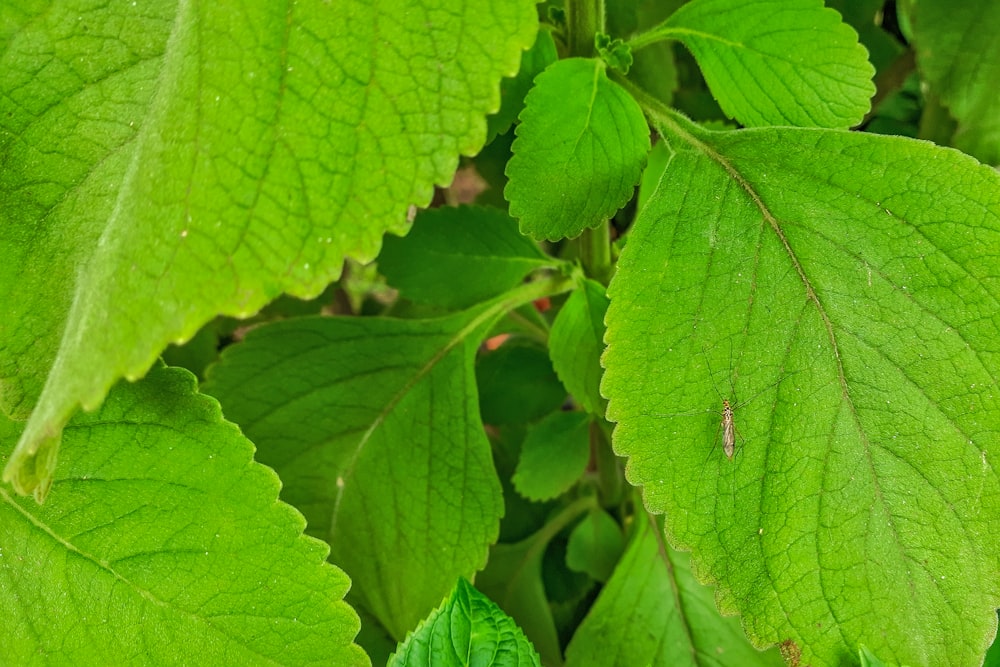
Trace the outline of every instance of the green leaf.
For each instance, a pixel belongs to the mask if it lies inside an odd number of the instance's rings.
[[[510,180],[505,189],[511,214],[520,221],[521,232],[538,239],[555,239],[578,236],[584,229],[595,226],[608,219],[631,198],[650,146],[648,126],[638,105],[622,88],[608,79],[603,61],[573,58],[557,61],[536,78],[534,87],[528,94],[506,172]]]
[[[1000,482],[992,461],[1000,433],[996,380],[1000,349],[1000,292],[995,257],[1000,247],[1000,175],[961,153],[913,140],[817,130],[773,129],[701,134],[689,128],[652,199],[636,221],[610,289],[604,383],[617,453],[630,457],[628,475],[653,511],[666,513],[671,543],[692,550],[696,574],[719,585],[719,602],[724,613],[741,612],[752,641],[759,646],[786,640],[802,647],[802,664],[835,665],[862,642],[888,660],[916,665],[978,662],[995,631],[1000,527]],[[737,456],[729,461],[720,450],[720,415],[724,398],[734,404]]]
[[[560,643],[542,575],[542,561],[547,549],[554,538],[584,512],[589,511],[594,505],[593,497],[585,497],[564,508],[536,533],[515,544],[496,544],[491,550],[487,567],[477,576],[477,587],[492,599],[522,627],[540,655],[544,664],[558,664],[562,661]]]
[[[904,46],[882,25],[887,23],[884,9],[885,5],[884,0],[824,0],[825,5],[841,14],[843,20],[858,32],[859,40],[868,52],[868,58],[879,74],[885,71],[905,52]],[[868,127],[866,122],[866,132]]]
[[[515,424],[537,420],[559,408],[566,398],[566,391],[553,369],[547,353],[541,346],[515,339],[504,344],[495,351],[484,354],[479,358],[476,369],[476,378],[480,393],[480,406],[483,422],[493,425]]]
[[[413,0],[378,6],[356,0],[334,3],[86,3],[70,0],[7,19],[0,63],[0,281],[0,361],[5,411],[23,418],[39,400],[4,475],[20,491],[44,495],[54,467],[60,429],[76,408],[95,409],[116,379],[143,376],[167,343],[186,340],[217,313],[246,317],[284,291],[303,298],[316,295],[339,274],[345,256],[373,259],[384,231],[404,232],[408,206],[429,203],[435,185],[450,182],[460,154],[474,154],[485,141],[486,113],[497,110],[499,78],[515,73],[522,51],[533,42],[538,25],[533,0],[479,3],[441,12]]]
[[[605,289],[600,283],[587,279],[572,293],[555,318],[550,334],[549,349],[553,367],[563,384],[584,409],[596,416],[604,416],[604,402],[599,390],[601,371],[600,358],[604,348],[604,318],[608,304]]]
[[[992,644],[987,652],[983,663],[983,667],[1000,667],[1000,644],[995,637]]]
[[[260,460],[275,468],[285,484],[283,498],[304,512],[312,534],[331,543],[333,561],[345,569],[354,581],[357,599],[399,640],[447,594],[458,576],[471,575],[485,563],[487,546],[495,541],[504,505],[478,409],[472,365],[479,342],[501,312],[495,303],[436,320],[396,320],[384,318],[309,318],[266,325],[251,331],[242,344],[227,348],[219,365],[210,370],[205,390],[218,397],[225,411],[258,444]]]
[[[500,88],[501,106],[498,112],[488,117],[487,143],[491,142],[496,136],[507,132],[516,120],[524,105],[524,98],[531,88],[536,76],[559,58],[550,30],[541,29],[538,33],[534,45],[523,53],[520,68],[515,77],[502,79]]]
[[[862,644],[859,648],[859,658],[861,667],[887,667],[886,663],[881,660],[870,650]]]
[[[635,40],[642,44],[661,39],[675,39],[683,42],[696,58],[707,83],[726,114],[746,126],[786,125],[845,128],[858,124],[869,109],[869,100],[876,90],[871,80],[874,71],[855,31],[841,20],[835,11],[825,8],[820,0],[760,0],[750,3],[740,0],[693,0],[669,17],[661,26]]]
[[[369,664],[366,656],[352,641],[359,629],[358,616],[341,600],[351,584],[341,571],[324,562],[328,547],[302,535],[304,520],[294,509],[278,501],[279,480],[272,471],[252,461],[253,447],[233,425],[222,420],[217,402],[196,393],[194,378],[187,371],[157,367],[142,382],[117,386],[97,413],[77,415],[65,431],[66,450],[48,502],[43,506],[0,489],[0,609],[5,629],[0,654],[2,664],[240,664],[244,665]],[[8,455],[20,426],[0,418],[4,456]]]
[[[996,30],[1000,22],[1000,4],[989,2],[954,3],[937,0],[923,0],[913,4],[912,19],[917,58],[921,72],[933,91],[937,93],[959,123],[953,144],[989,164],[1000,165],[1000,104],[997,99],[997,91],[1000,86],[1000,43],[996,38]]]
[[[607,584],[572,638],[566,652],[566,667],[629,667],[637,665],[657,665],[698,666],[706,664],[777,667],[783,664],[777,651],[759,652],[748,643],[736,618],[721,618],[714,605],[711,589],[699,584],[691,573],[688,555],[669,548],[658,535],[659,531],[646,517],[640,515],[635,532]]]
[[[670,106],[674,92],[678,86],[678,75],[673,50],[673,44],[666,41],[648,45],[638,51],[631,52],[632,63],[628,78],[646,92],[666,104]],[[611,35],[628,39],[639,32],[659,23],[675,11],[686,0],[620,0],[605,5],[607,29]]]
[[[590,419],[585,412],[556,412],[549,415],[537,424],[530,428],[522,445],[521,456],[512,481],[518,493],[533,501],[542,501],[557,497],[570,488],[583,475],[590,457],[589,437]]]
[[[624,549],[624,540],[620,526],[614,518],[602,509],[595,509],[573,529],[568,540],[566,561],[568,567],[572,570],[585,573],[597,581],[606,582],[609,578]]]
[[[652,146],[646,166],[641,177],[637,199],[637,210],[641,211],[650,197],[655,192],[672,156],[672,151],[666,141],[659,141]],[[627,239],[627,235],[622,238]]]
[[[500,667],[528,665],[541,666],[538,655],[517,624],[495,604],[463,579],[459,580],[450,597],[437,609],[404,641],[388,663],[389,667]]]
[[[533,270],[553,264],[553,260],[545,256],[531,240],[518,233],[516,222],[500,209],[471,207],[443,207],[420,212],[415,220],[413,229],[405,238],[387,237],[379,260],[379,268],[392,286],[397,287],[404,296],[413,301],[453,308],[467,307],[497,295],[516,286]]]
[[[595,36],[595,47],[602,60],[610,67],[624,75],[628,73],[633,63],[633,57],[629,47],[622,39],[612,39],[609,35],[603,34],[599,34]]]

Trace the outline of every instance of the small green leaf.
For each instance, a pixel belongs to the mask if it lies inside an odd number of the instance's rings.
[[[735,665],[751,667],[779,667],[783,663],[777,651],[759,652],[751,646],[742,632],[738,619],[721,617],[715,607],[711,589],[699,584],[690,571],[688,555],[671,549],[663,542],[658,530],[647,517],[640,515],[628,546],[607,584],[572,638],[566,652],[566,667],[623,667],[637,665],[672,665],[697,667],[704,664]]]
[[[522,631],[496,604],[473,587],[463,577],[458,583],[451,595],[442,605],[428,616],[413,633],[409,635],[389,661],[388,667],[501,667],[540,666],[539,657]]]
[[[505,190],[512,215],[519,219],[522,232],[538,239],[555,239],[578,236],[585,228],[593,227],[608,219],[629,200],[640,175],[649,147],[649,131],[641,110],[631,96],[607,77],[604,64],[598,60],[574,58],[556,62],[536,78],[534,88],[528,94],[506,172],[510,180]]]
[[[633,57],[630,49],[626,43],[620,39],[613,39],[609,36],[605,34],[599,34],[595,36],[595,47],[602,59],[608,66],[624,75],[628,74],[629,70],[633,63]]]
[[[572,293],[557,315],[550,332],[549,349],[553,367],[563,384],[584,409],[596,416],[603,417],[605,400],[600,395],[599,387],[601,374],[600,358],[604,348],[604,318],[608,305],[605,289],[600,283],[587,279]]]
[[[0,64],[0,277],[0,395],[8,414],[31,417],[3,476],[19,491],[43,494],[53,471],[61,428],[77,408],[95,409],[117,378],[141,378],[168,343],[186,340],[217,314],[247,317],[284,291],[299,297],[314,297],[339,275],[345,257],[373,259],[385,231],[404,232],[408,206],[429,203],[435,184],[449,183],[461,154],[473,155],[485,142],[486,114],[499,108],[498,79],[516,71],[522,51],[534,41],[538,26],[534,0],[519,0],[460,6],[442,12],[414,1],[384,5],[355,1],[298,3],[82,2],[31,3],[30,11],[6,14]]]
[[[678,86],[678,73],[674,55],[673,44],[669,42],[659,42],[631,52],[632,64],[627,78],[650,95],[666,104],[671,106],[673,95]],[[610,34],[627,39],[641,31],[660,23],[687,0],[620,0],[612,3],[605,3],[607,29]]]
[[[511,340],[494,351],[481,355],[476,366],[476,378],[480,393],[480,405],[483,421],[488,424],[497,425],[520,423],[537,420],[559,408],[566,398],[566,391],[553,369],[547,353],[542,347],[518,340]]]
[[[530,500],[541,501],[554,498],[569,489],[583,475],[590,457],[589,436],[590,418],[584,412],[554,412],[530,428],[522,445],[521,456],[512,481],[518,492]]]
[[[624,550],[624,538],[618,522],[605,511],[598,508],[591,511],[584,520],[575,526],[568,540],[566,560],[567,566],[572,570],[585,573],[597,581],[607,582]]]
[[[924,142],[827,130],[767,129],[705,134],[689,127],[657,190],[636,221],[609,290],[604,382],[617,453],[629,457],[628,475],[652,510],[666,514],[672,543],[691,550],[696,574],[719,585],[718,602],[725,613],[739,612],[755,645],[790,641],[802,649],[802,664],[835,664],[863,642],[889,661],[922,665],[977,663],[996,628],[995,610],[1000,600],[1000,479],[992,462],[1000,436],[997,371],[1000,360],[1000,286],[994,259],[1000,248],[1000,175],[961,153]],[[720,417],[723,399],[734,404],[737,455],[730,461],[721,452]]]
[[[1000,87],[1000,43],[997,39],[997,28],[1000,24],[1000,4],[993,2],[950,2],[939,0],[922,0],[913,4],[912,21],[918,66],[932,91],[938,94],[959,124],[953,144],[989,164],[1000,165],[1000,103],[996,92]]]
[[[532,241],[518,232],[516,222],[500,209],[472,207],[442,207],[418,213],[412,231],[404,238],[386,237],[379,259],[379,268],[390,284],[410,300],[452,308],[467,307],[495,296],[517,285],[530,271],[553,264],[553,260],[545,256]]]
[[[117,385],[98,412],[76,416],[64,432],[66,449],[48,501],[43,506],[0,490],[0,615],[4,620],[4,640],[0,644],[0,662],[7,665],[46,664],[106,665],[129,664],[368,665],[368,658],[352,641],[360,628],[357,615],[342,600],[351,583],[340,570],[324,562],[329,547],[303,535],[303,516],[277,499],[280,483],[274,472],[253,461],[253,445],[221,417],[217,402],[196,393],[194,377],[184,370],[156,367],[141,383]],[[20,426],[0,418],[4,456],[8,455]]]
[[[869,100],[876,90],[871,80],[874,72],[856,32],[841,20],[835,11],[825,8],[821,0],[759,0],[749,3],[742,0],[693,0],[669,17],[659,28],[639,38],[643,43],[657,39],[675,39],[683,42],[694,55],[712,92],[727,115],[748,126],[786,125],[847,128],[860,122],[870,107]]]
[[[252,330],[241,344],[227,348],[220,363],[211,369],[204,389],[218,397],[227,413],[258,445],[258,458],[276,469],[284,482],[283,498],[305,513],[312,534],[331,543],[333,560],[350,574],[358,600],[399,640],[445,596],[458,576],[470,576],[485,563],[486,549],[497,537],[503,499],[479,416],[472,365],[479,342],[501,312],[494,303],[436,320],[398,320],[383,318],[309,318],[275,323]]]

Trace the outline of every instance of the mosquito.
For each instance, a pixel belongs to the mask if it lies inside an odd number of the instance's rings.
[[[745,406],[762,394],[779,384],[797,371],[792,371],[784,374],[776,380],[763,388],[741,403],[733,405],[728,398],[722,398],[723,407],[719,429],[722,433],[723,452],[729,461],[733,460],[735,453],[736,441],[738,434],[735,422],[735,410]],[[705,359],[715,391],[722,397],[715,384],[714,373],[706,354]],[[730,388],[735,396],[735,390],[732,384],[732,379],[730,375]],[[730,349],[730,368],[732,362]]]
[[[728,460],[733,460],[736,452],[736,444],[737,438],[742,439],[736,427],[735,412],[748,404],[759,396],[782,382],[797,371],[793,371],[784,374],[778,379],[758,391],[754,395],[742,402],[735,402],[722,395],[715,383],[715,375],[706,355],[705,360],[714,389],[722,401],[722,408],[719,425],[715,435],[717,439],[721,431],[722,438],[722,450]],[[688,413],[679,413],[671,415],[658,415],[661,416],[680,416],[704,414],[705,410]],[[730,388],[735,395],[735,390],[732,384],[732,377],[730,377]]]

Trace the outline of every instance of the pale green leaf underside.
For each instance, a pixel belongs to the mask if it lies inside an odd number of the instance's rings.
[[[311,318],[276,323],[253,330],[243,343],[226,350],[219,365],[210,370],[205,390],[218,397],[228,417],[237,422],[258,447],[258,459],[275,468],[284,482],[283,498],[305,513],[310,533],[331,543],[333,560],[352,576],[356,597],[399,640],[449,592],[458,576],[470,576],[485,563],[487,546],[496,540],[503,503],[488,444],[479,416],[473,368],[474,353],[497,312],[480,308],[438,320],[397,320],[377,318]]]
[[[116,378],[141,376],[168,342],[188,337],[217,313],[247,317],[281,292],[313,296],[338,275],[344,256],[372,259],[386,230],[404,231],[407,206],[429,202],[434,183],[448,183],[460,154],[473,154],[485,141],[485,115],[498,109],[498,80],[517,71],[521,51],[532,43],[537,27],[533,1],[481,1],[443,8],[412,0],[379,5],[352,0],[344,2],[130,3],[60,3],[20,22],[0,54],[0,251],[0,304],[7,315],[0,327],[0,365],[5,409],[24,417],[47,382],[6,476],[21,491],[43,491],[61,428],[77,406],[94,409]],[[42,469],[31,470],[40,446]]]
[[[195,394],[194,379],[187,371],[157,367],[139,384],[117,386],[97,414],[77,416],[65,429],[67,448],[49,500],[43,506],[0,489],[0,607],[5,629],[0,654],[2,664],[238,664],[243,665],[370,664],[361,649],[352,643],[359,627],[358,616],[341,600],[351,584],[342,572],[324,562],[327,546],[303,535],[304,521],[296,511],[277,500],[279,481],[272,471],[252,461],[253,447],[232,424],[222,421],[216,401]],[[3,419],[4,458],[9,454],[17,426]]]
[[[494,603],[461,578],[450,597],[424,621],[400,646],[398,651],[390,658],[389,667],[537,667],[541,664],[536,653],[520,628]]]
[[[682,7],[653,33],[683,42],[696,58],[708,85],[725,113],[745,126],[790,125],[808,127],[848,128],[860,122],[870,107],[869,100],[875,91],[872,81],[874,70],[867,59],[867,52],[858,42],[857,33],[819,0],[695,0]]]
[[[711,590],[698,583],[690,572],[689,557],[668,547],[657,536],[657,528],[642,515],[636,526],[636,532],[610,579],[587,616],[578,628],[566,651],[567,667],[632,667],[636,665],[669,665],[698,667],[702,665],[778,666],[783,664],[777,651],[759,652],[748,643],[737,619],[723,619],[714,606]]]
[[[556,62],[535,78],[535,85],[527,95],[506,171],[509,180],[504,193],[510,204],[510,214],[519,220],[522,232],[535,238],[552,240],[576,236],[608,219],[629,200],[640,176],[649,147],[649,131],[641,110],[632,97],[607,77],[604,64],[597,60],[574,58]]]
[[[695,572],[719,585],[722,610],[742,612],[750,636],[761,645],[790,639],[803,648],[803,664],[837,664],[862,641],[883,655],[911,665],[965,664],[980,659],[996,627],[1000,488],[992,460],[1000,428],[996,397],[1000,314],[1000,176],[966,156],[922,142],[821,130],[768,129],[702,135],[676,156],[633,229],[611,288],[603,391],[609,398],[617,452],[629,457],[628,475],[653,511],[666,513],[672,542],[693,550]],[[725,459],[719,418],[724,397],[735,405],[736,457]]]
[[[993,165],[1000,164],[1000,101],[996,92],[1000,89],[1000,42],[997,38],[997,28],[1000,24],[1000,4],[993,2],[976,2],[958,3],[939,0],[922,0],[913,6],[913,23],[919,65],[932,90],[938,94],[957,120],[959,125],[954,140],[956,146]]]

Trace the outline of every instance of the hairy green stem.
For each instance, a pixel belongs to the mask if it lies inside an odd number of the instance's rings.
[[[566,5],[567,35],[567,41],[570,57],[590,57],[594,55],[594,38],[596,33],[605,31],[605,13],[604,0],[573,0]]]

